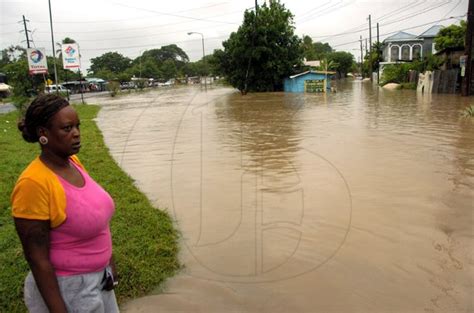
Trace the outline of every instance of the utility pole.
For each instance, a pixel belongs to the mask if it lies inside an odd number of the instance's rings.
[[[377,61],[378,65],[377,70],[377,85],[379,85],[380,81],[380,53],[381,53],[380,49],[379,32],[379,23],[375,24],[377,25]]]
[[[24,14],[23,17],[24,31],[26,36],[27,48],[30,48],[30,42],[28,34],[29,30],[27,28],[26,23],[27,21],[30,22],[28,21],[30,20],[26,20]]]
[[[57,94],[59,94],[57,69],[56,64],[56,57],[55,48],[54,37],[53,26],[52,17],[51,4],[51,0],[48,0],[49,7],[50,25],[51,32],[52,48],[53,59],[54,73],[55,78],[56,90]]]
[[[472,65],[473,43],[473,38],[474,18],[473,14],[474,6],[474,0],[469,0],[468,10],[467,15],[467,28],[465,42],[466,43],[465,50],[465,54],[467,57],[466,61],[465,74],[461,92],[462,96],[468,96],[471,94],[472,76],[472,71],[473,67]]]
[[[371,16],[370,13],[368,18],[369,24],[369,52],[370,50],[369,59],[369,68],[370,78],[371,82],[373,80],[372,73],[373,71],[371,59],[372,57],[372,41],[371,24]]]
[[[363,78],[363,51],[362,36],[360,36],[360,51],[361,55],[360,60],[360,67],[361,75]]]

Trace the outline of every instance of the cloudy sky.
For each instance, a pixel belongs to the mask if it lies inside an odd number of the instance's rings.
[[[178,0],[172,1],[154,0],[95,0],[67,1],[51,0],[54,34],[54,38],[57,43],[67,36],[79,42],[82,58],[82,67],[85,71],[90,65],[90,59],[110,51],[116,51],[131,58],[135,58],[146,50],[175,43],[187,53],[192,61],[200,59],[202,55],[201,40],[200,35],[186,35],[192,31],[204,34],[206,54],[221,46],[222,41],[227,39],[230,33],[236,30],[241,23],[245,9],[253,9],[256,0],[227,1],[223,0]],[[352,52],[357,57],[359,53],[359,37],[367,38],[369,34],[367,16],[371,15],[374,29],[371,35],[376,36],[375,25],[379,21],[381,40],[398,31],[402,30],[417,35],[434,25],[450,25],[466,18],[468,0],[326,0],[281,0],[294,15],[295,29],[297,35],[309,35],[316,41],[328,42],[336,50]],[[47,55],[52,52],[48,4],[48,0],[22,0],[16,1],[0,0],[1,6],[0,35],[0,49],[13,45],[26,46],[22,20],[23,15],[29,20],[27,24],[34,46],[46,48]],[[264,0],[258,0],[259,4],[263,4]]]

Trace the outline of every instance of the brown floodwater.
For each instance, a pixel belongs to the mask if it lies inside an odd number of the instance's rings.
[[[115,98],[96,99],[104,106],[97,120],[113,156],[154,204],[169,211],[181,233],[181,261],[186,268],[167,282],[163,292],[129,302],[121,309],[125,312],[402,312],[419,313],[474,312],[474,223],[474,119],[461,117],[460,111],[474,100],[451,95],[420,95],[413,91],[385,91],[365,83],[348,81],[339,84],[337,94],[302,94],[266,93],[243,96],[229,88],[212,88],[204,91],[197,87],[172,88]]]

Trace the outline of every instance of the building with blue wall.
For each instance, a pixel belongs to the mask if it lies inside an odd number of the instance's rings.
[[[331,83],[331,78],[336,72],[316,71],[307,71],[302,73],[291,76],[288,78],[284,79],[284,92],[325,92],[331,90],[330,81]]]

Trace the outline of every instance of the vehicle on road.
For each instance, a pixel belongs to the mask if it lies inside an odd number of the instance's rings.
[[[61,85],[46,85],[45,88],[44,92],[47,93],[55,93],[57,91],[67,93],[71,93],[71,90],[68,89]]]

